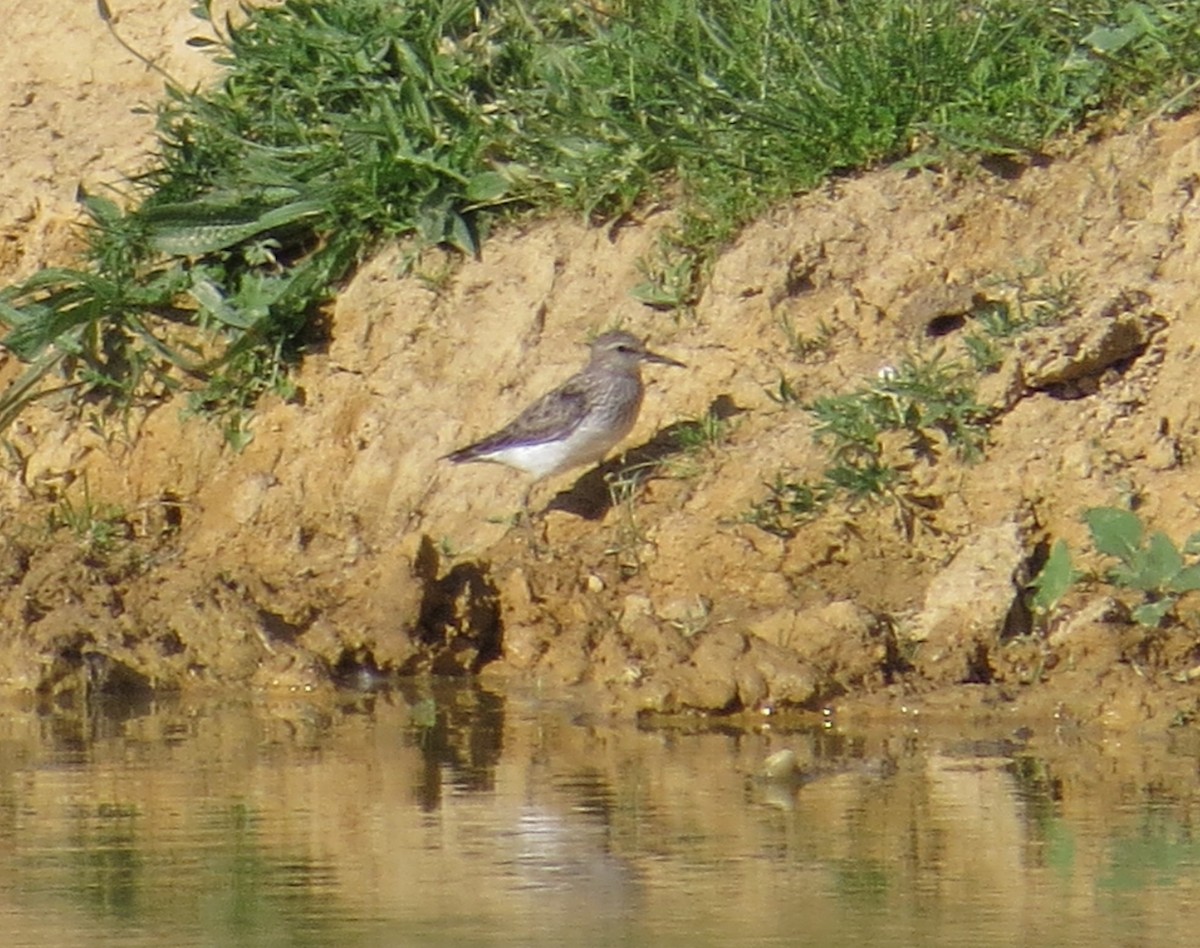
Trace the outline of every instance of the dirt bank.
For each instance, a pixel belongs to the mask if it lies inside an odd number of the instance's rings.
[[[397,277],[398,250],[367,263],[331,309],[329,342],[299,369],[297,398],[263,403],[247,449],[231,452],[216,427],[185,415],[185,396],[118,416],[66,398],[41,402],[8,430],[0,488],[0,683],[47,694],[102,688],[228,686],[305,689],[428,670],[578,686],[616,712],[948,709],[960,714],[1008,709],[1114,728],[1167,728],[1197,714],[1198,632],[1189,596],[1161,629],[1130,621],[1133,594],[1095,581],[1075,587],[1047,622],[1028,615],[1021,591],[1055,539],[1089,550],[1083,508],[1135,503],[1142,520],[1181,541],[1200,526],[1196,460],[1200,424],[1198,272],[1199,119],[1141,124],[1034,163],[943,171],[878,170],[795,200],[749,228],[720,259],[695,314],[679,319],[649,310],[628,295],[671,212],[661,207],[606,229],[559,218],[513,229],[490,240],[480,261],[426,259],[417,276]],[[132,107],[156,99],[162,82],[114,43],[90,8],[39,13],[21,9],[3,57],[5,175],[0,183],[0,276],[8,281],[77,253],[75,193],[137,168],[151,144],[152,120]],[[830,459],[814,445],[812,417],[789,402],[855,390],[911,354],[940,348],[960,360],[981,305],[1055,295],[1060,321],[1019,337],[980,390],[994,421],[982,460],[965,461],[937,442],[908,465],[901,486],[885,503],[835,503],[817,518],[784,523],[760,512],[770,483],[818,478]],[[621,323],[690,367],[657,370],[626,459],[545,485],[534,497],[549,508],[539,544],[509,525],[525,483],[501,467],[448,467],[439,456],[505,422],[520,406],[576,369],[586,333]],[[183,78],[201,77],[209,65],[184,42],[196,24],[179,5],[143,0],[120,12],[123,34]],[[712,411],[722,420],[683,440],[671,435]],[[0,360],[5,385],[19,367]]]

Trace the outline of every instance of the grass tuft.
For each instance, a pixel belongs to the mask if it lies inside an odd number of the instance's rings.
[[[908,471],[918,462],[935,463],[947,448],[964,461],[978,460],[986,443],[989,421],[987,410],[975,401],[975,375],[956,363],[946,362],[941,353],[907,358],[897,367],[885,367],[872,382],[846,394],[821,397],[805,407],[815,422],[814,439],[829,451],[829,462],[817,483],[795,482],[780,472],[768,487],[768,496],[751,507],[746,520],[780,536],[792,536],[800,525],[819,514],[832,500],[842,499],[850,504],[890,497],[906,510],[919,500],[904,493]],[[791,386],[783,379],[774,398],[784,405],[796,400]]]
[[[3,345],[29,364],[24,376],[0,398],[0,425],[60,381],[84,394],[123,401],[165,394],[183,383],[200,390],[195,402],[239,437],[247,430],[243,416],[309,346],[322,308],[359,261],[385,240],[401,238],[477,254],[490,220],[512,208],[566,207],[591,217],[614,217],[669,189],[680,207],[678,227],[636,293],[650,305],[682,310],[694,305],[715,251],[769,204],[840,172],[898,158],[928,166],[962,153],[1018,156],[1114,108],[1184,109],[1194,98],[1200,62],[1200,6],[1180,0],[1070,0],[1046,5],[1010,0],[965,4],[958,0],[618,0],[605,4],[452,0],[298,0],[246,10],[241,23],[214,21],[208,0],[193,8],[206,30],[192,44],[209,50],[227,71],[214,89],[196,91],[169,80],[158,111],[158,160],[122,194],[80,196],[90,220],[88,257],[75,267],[49,269],[0,292]]]

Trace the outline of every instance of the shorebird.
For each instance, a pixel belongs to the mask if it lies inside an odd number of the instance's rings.
[[[444,456],[453,463],[478,462],[500,463],[532,475],[533,480],[525,495],[526,513],[533,484],[548,476],[599,461],[633,430],[645,393],[639,366],[644,362],[684,367],[682,362],[648,350],[642,341],[626,331],[610,331],[597,336],[591,344],[589,361],[582,370],[528,406],[515,419],[495,433]]]

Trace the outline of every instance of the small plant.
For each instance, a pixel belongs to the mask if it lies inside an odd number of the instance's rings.
[[[712,602],[704,596],[696,596],[694,605],[690,605],[683,610],[681,615],[669,620],[669,624],[673,627],[685,638],[691,638],[708,628],[711,620]]]
[[[767,485],[768,495],[765,499],[753,504],[744,520],[771,534],[786,538],[794,536],[798,526],[811,519],[823,509],[828,500],[829,485],[800,483],[787,480],[782,474],[777,474],[775,481]]]
[[[834,331],[824,320],[819,321],[816,335],[807,336],[797,330],[790,314],[785,309],[779,313],[777,321],[786,339],[789,351],[797,360],[804,361],[816,355],[829,353],[833,345]]]
[[[781,372],[778,384],[775,388],[765,390],[767,397],[778,404],[785,406],[797,405],[801,403],[801,396],[787,377]]]
[[[973,378],[959,366],[944,362],[940,352],[927,359],[906,359],[899,367],[882,369],[874,383],[849,394],[819,398],[809,408],[816,422],[818,442],[830,444],[835,458],[879,460],[882,452],[880,437],[885,432],[904,432],[911,436],[909,448],[916,457],[936,456],[938,435],[965,460],[978,458],[986,439],[987,419],[985,409],[975,401]]]
[[[697,420],[679,425],[674,431],[674,437],[680,449],[689,454],[696,454],[713,449],[726,441],[729,435],[731,423],[727,417],[723,417],[717,412],[711,410]]]
[[[902,519],[909,522],[913,497],[901,496],[906,472],[917,460],[936,461],[943,443],[966,461],[979,457],[987,438],[988,416],[975,400],[971,374],[958,366],[943,361],[940,352],[930,358],[907,358],[900,367],[883,369],[873,383],[848,394],[820,398],[806,407],[816,422],[815,439],[830,448],[830,462],[817,483],[797,483],[779,473],[767,499],[753,506],[746,519],[773,533],[790,536],[796,525],[839,496],[855,501],[890,496],[908,511]],[[777,400],[791,399],[793,393],[786,380],[781,380]],[[903,441],[898,449],[887,435],[899,432]]]
[[[1133,618],[1142,625],[1155,627],[1172,614],[1180,595],[1200,589],[1200,560],[1186,558],[1200,557],[1200,532],[1194,533],[1187,539],[1181,551],[1163,531],[1156,531],[1145,538],[1142,520],[1134,512],[1110,507],[1088,509],[1084,514],[1096,551],[1119,560],[1109,571],[1107,579],[1115,585],[1140,592],[1144,600],[1132,611]]]
[[[1035,617],[1044,627],[1062,599],[1077,577],[1072,565],[1069,547],[1065,540],[1060,538],[1056,541],[1040,571],[1030,584],[1029,608]]]
[[[701,260],[697,254],[663,241],[654,259],[643,258],[637,263],[644,279],[629,290],[630,296],[655,309],[685,311],[695,305],[699,297],[699,272],[701,268]]]
[[[964,343],[975,370],[986,373],[996,371],[1003,362],[1004,350],[1013,338],[1034,328],[1057,325],[1079,306],[1079,279],[1070,273],[1052,280],[1041,278],[1040,273],[1023,273],[996,283],[1006,298],[982,300],[971,312],[975,327],[964,337]]]
[[[604,551],[606,555],[612,556],[622,577],[627,578],[638,574],[643,567],[642,549],[646,542],[646,536],[637,516],[637,497],[643,483],[658,466],[654,463],[635,464],[605,477],[611,506],[617,513],[612,540]]]
[[[117,505],[96,502],[92,499],[87,481],[84,477],[81,503],[77,504],[65,493],[47,516],[47,527],[52,532],[65,528],[73,534],[85,556],[92,558],[102,558],[113,554],[120,543],[130,538],[130,528],[125,511]]]

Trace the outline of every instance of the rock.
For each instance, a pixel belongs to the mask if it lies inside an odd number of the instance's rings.
[[[277,647],[275,652],[264,659],[251,680],[251,687],[260,691],[308,694],[333,688],[328,668],[320,658],[303,649],[288,647]]]
[[[880,676],[887,657],[886,630],[873,613],[850,600],[839,600],[816,608],[780,609],[759,617],[747,625],[747,630],[756,638],[794,653],[800,659],[822,670],[827,677],[837,680],[841,686],[848,689]]]
[[[748,649],[738,662],[735,674],[740,682],[754,682],[756,673],[765,685],[766,693],[762,696],[748,691],[740,696],[743,707],[748,708],[788,706],[811,709],[833,690],[821,688],[822,677],[814,666],[804,661],[791,651],[761,640],[751,640]]]
[[[923,608],[916,620],[910,639],[921,644],[913,663],[925,678],[941,684],[992,680],[988,656],[1001,637],[1018,595],[1017,576],[1026,558],[1016,522],[1009,521],[982,531],[960,549],[946,568],[934,578],[927,590]]]
[[[767,757],[762,766],[760,774],[764,779],[773,780],[790,779],[794,778],[800,769],[796,753],[790,749],[784,749],[774,753]]]
[[[738,702],[738,686],[733,671],[738,660],[747,651],[747,641],[743,635],[727,628],[702,634],[688,665],[680,669],[674,683],[675,696],[681,708],[718,712],[736,709]]]

